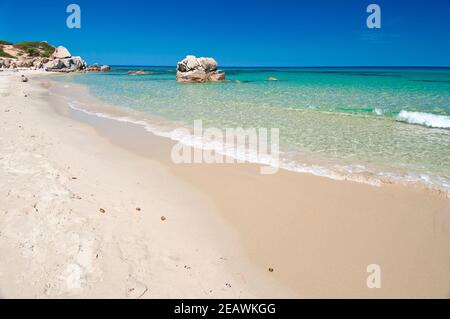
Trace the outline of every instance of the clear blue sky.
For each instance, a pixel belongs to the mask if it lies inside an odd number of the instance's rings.
[[[0,38],[14,42],[28,40],[44,40],[54,45],[66,45],[74,55],[80,55],[91,63],[147,65],[173,65],[187,54],[215,57],[221,66],[381,66],[450,66],[450,0],[302,0],[207,0],[187,1],[165,0],[128,0],[124,1],[102,0],[0,0]],[[79,31],[66,28],[66,6],[71,3],[80,4],[82,11],[82,27]],[[378,3],[382,9],[382,29],[367,29],[367,17],[366,8],[369,3]]]

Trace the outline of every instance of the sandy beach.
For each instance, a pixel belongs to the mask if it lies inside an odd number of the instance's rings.
[[[64,99],[64,95],[76,95],[87,102],[95,100],[83,87],[66,87],[51,80],[47,73],[24,71],[31,81],[20,83],[20,72],[0,72],[0,253],[0,297],[7,298],[347,298],[448,298],[450,294],[450,200],[443,194],[412,185],[385,184],[380,187],[285,171],[272,175],[259,175],[259,165],[175,165],[169,158],[174,142],[145,131],[140,126],[98,117],[70,109]],[[382,289],[369,289],[366,284],[367,265],[379,264],[382,271]]]

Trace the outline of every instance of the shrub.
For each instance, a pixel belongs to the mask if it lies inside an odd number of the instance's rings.
[[[3,44],[0,44],[0,57],[7,58],[12,58],[14,57],[4,51],[3,48]]]
[[[17,48],[26,52],[30,55],[47,57],[51,55],[55,50],[55,48],[50,45],[46,42],[21,42],[14,45]]]
[[[43,57],[47,57],[46,58],[50,57],[50,55],[54,52],[50,52],[49,50],[47,50],[41,53],[42,58]]]
[[[9,54],[3,51],[3,49],[0,49],[0,57],[7,58],[12,58],[14,57]]]
[[[26,49],[26,53],[31,56],[37,56],[39,55],[39,51],[38,51],[34,48],[30,48],[32,47]]]

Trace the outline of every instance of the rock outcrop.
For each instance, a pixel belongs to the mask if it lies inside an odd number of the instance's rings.
[[[56,59],[62,59],[71,58],[72,56],[68,50],[68,49],[63,46],[60,46],[56,48],[54,52],[51,56],[51,58]]]
[[[177,73],[176,78],[178,82],[202,83],[207,82],[221,81],[225,80],[225,73],[218,71],[217,66],[217,62],[212,58],[203,58],[205,57],[198,58],[190,55],[183,60],[177,64]]]
[[[101,67],[97,64],[92,64],[94,65],[89,65],[86,69],[85,71],[88,72],[101,72]]]
[[[85,71],[88,72],[109,72],[111,69],[111,67],[107,65],[105,65],[101,66],[97,64],[93,64],[86,67]]]
[[[55,48],[44,42],[23,42],[18,44],[4,44],[0,45],[1,50],[6,57],[0,57],[0,69],[22,69],[43,70],[51,72],[105,72],[110,71],[110,67],[106,65],[101,66],[95,65],[89,66],[80,56],[72,56],[67,48],[60,46]]]
[[[43,66],[45,71],[58,72],[77,72],[86,70],[87,66],[87,63],[80,57],[68,57],[70,58],[57,59],[51,60]]]
[[[44,64],[48,62],[49,60],[48,58],[36,57],[32,58],[26,57],[22,57],[18,58],[0,58],[0,69],[20,69],[22,68],[27,69],[31,69],[35,70],[42,69]]]

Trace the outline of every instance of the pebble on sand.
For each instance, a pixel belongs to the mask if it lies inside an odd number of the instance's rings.
[[[101,212],[99,213],[105,214],[106,212],[106,210],[102,208],[101,207],[99,211]]]
[[[161,219],[161,221],[166,221],[166,217],[164,216],[162,216]]]

